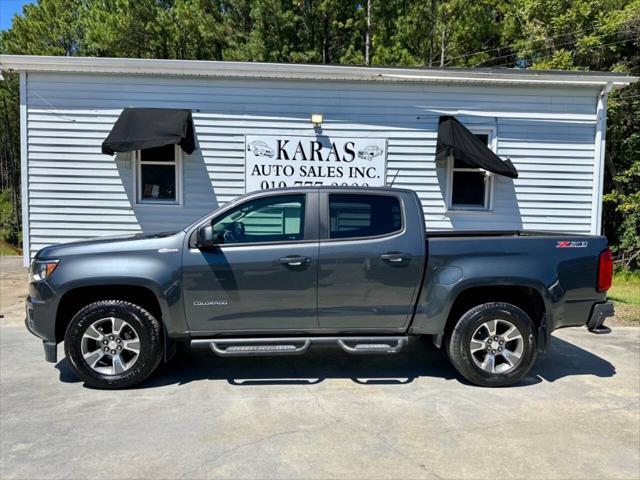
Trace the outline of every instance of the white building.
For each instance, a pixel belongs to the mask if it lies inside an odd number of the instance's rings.
[[[97,236],[170,230],[182,227],[216,207],[252,189],[307,182],[391,185],[415,190],[423,202],[427,229],[521,229],[592,233],[601,231],[601,209],[607,92],[639,80],[624,74],[583,72],[550,72],[503,69],[404,69],[219,62],[64,57],[0,56],[0,69],[20,72],[22,182],[25,262],[45,245]],[[178,147],[164,151],[120,153],[112,157],[101,153],[101,145],[125,107],[192,109],[197,149],[189,156]],[[477,134],[503,159],[509,157],[520,174],[515,180],[479,170],[469,171],[454,169],[454,160],[434,161],[439,116],[452,115]],[[355,158],[350,176],[311,156],[314,145],[325,158],[334,145],[333,160],[351,150],[347,160]],[[289,162],[274,159],[278,143],[288,149]],[[295,173],[275,172],[288,164],[296,167]],[[314,125],[310,116],[322,113]],[[299,141],[306,150],[295,153]]]

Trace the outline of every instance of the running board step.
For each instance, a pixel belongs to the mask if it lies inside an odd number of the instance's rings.
[[[354,339],[338,339],[337,342],[340,347],[346,352],[352,354],[391,354],[398,353],[404,347],[407,342],[407,337],[393,337],[388,339],[366,339],[362,340]],[[346,343],[356,343],[352,347]],[[381,342],[381,340],[384,340],[390,343]]]
[[[210,340],[203,342],[209,345],[213,352],[220,356],[249,356],[272,355],[295,355],[305,353],[309,348],[311,342],[303,338],[300,346],[300,340],[294,339],[287,341],[280,341],[281,339],[225,339],[223,340]],[[197,341],[192,341],[192,344]]]
[[[392,354],[397,353],[408,343],[408,336],[390,336],[386,337],[294,337],[272,338],[235,338],[213,339],[195,339],[191,341],[191,347],[208,347],[218,356],[260,356],[283,355],[299,355],[307,352],[312,344],[336,344],[344,351],[350,354]]]

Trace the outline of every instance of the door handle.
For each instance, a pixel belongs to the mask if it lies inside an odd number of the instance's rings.
[[[288,256],[286,257],[280,258],[280,263],[284,265],[293,266],[302,266],[300,265],[311,263],[311,257],[295,256]]]
[[[388,253],[380,255],[380,258],[384,261],[396,264],[400,264],[411,259],[411,255],[404,253]]]

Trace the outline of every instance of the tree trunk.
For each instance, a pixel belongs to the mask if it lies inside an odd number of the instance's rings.
[[[367,25],[365,43],[365,62],[367,66],[371,66],[371,59],[370,55],[371,45],[371,14],[372,0],[367,0]]]
[[[325,11],[323,14],[323,36],[322,59],[322,63],[327,65],[330,61],[329,48],[329,16]]]
[[[440,63],[440,68],[444,67],[445,49],[445,35],[444,24],[443,27],[441,34],[441,42]]]
[[[430,26],[429,43],[428,64],[429,68],[433,66],[434,41],[436,22],[436,0],[431,0],[431,7]]]

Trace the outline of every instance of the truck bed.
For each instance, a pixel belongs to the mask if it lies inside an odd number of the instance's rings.
[[[578,237],[587,235],[571,233],[570,234],[566,233],[543,231],[525,230],[464,230],[442,231],[430,231],[426,230],[426,238],[453,237],[483,237],[492,236],[509,237],[532,236],[547,236],[552,237],[565,236]]]

